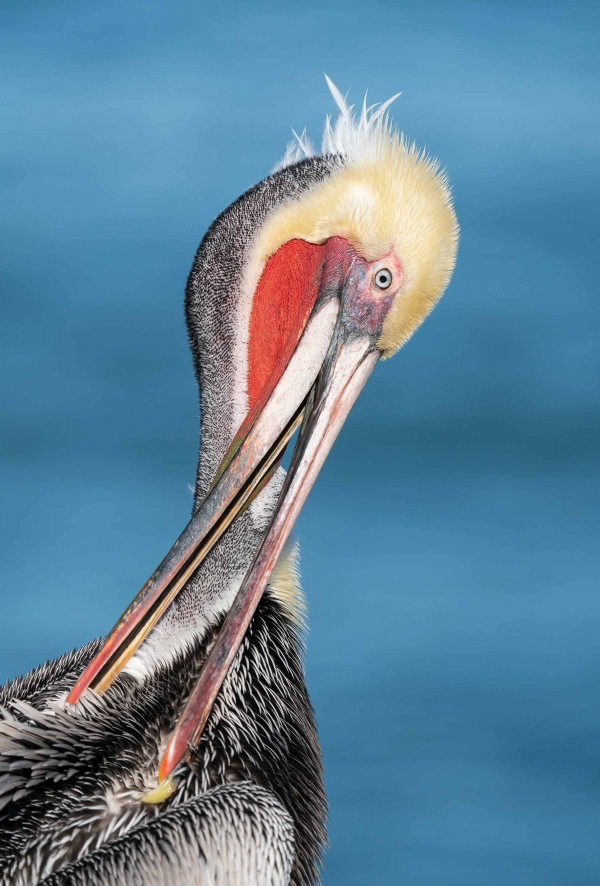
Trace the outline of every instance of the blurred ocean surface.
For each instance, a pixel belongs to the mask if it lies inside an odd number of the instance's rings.
[[[297,525],[310,618],[307,671],[324,751],[331,815],[325,886],[384,884],[480,886],[596,886],[600,882],[599,501],[600,300],[598,296],[598,3],[332,2],[218,4],[45,2],[3,3],[0,32],[1,434],[0,679],[8,678],[106,631],[188,521],[196,456],[197,404],[181,309],[183,286],[198,241],[217,212],[267,173],[282,153],[292,126],[319,138],[325,114],[333,111],[322,71],[359,102],[367,86],[371,101],[404,90],[392,113],[402,129],[448,165],[463,233],[457,270],[442,304],[401,354],[378,368],[348,422]]]

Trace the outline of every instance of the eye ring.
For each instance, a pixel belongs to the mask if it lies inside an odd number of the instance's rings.
[[[391,286],[393,278],[392,272],[387,268],[380,268],[375,273],[373,279],[377,288],[381,290],[387,290]]]

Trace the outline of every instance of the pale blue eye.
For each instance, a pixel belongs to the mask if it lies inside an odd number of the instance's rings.
[[[390,270],[386,268],[384,268],[377,271],[375,275],[375,283],[377,287],[383,290],[389,288],[392,282],[392,274]]]

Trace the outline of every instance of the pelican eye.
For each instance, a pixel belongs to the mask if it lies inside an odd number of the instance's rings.
[[[374,276],[374,280],[375,284],[379,289],[384,290],[388,289],[392,282],[392,272],[386,268],[382,268],[377,271]]]

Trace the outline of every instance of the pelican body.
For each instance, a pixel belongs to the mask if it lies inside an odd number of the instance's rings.
[[[0,884],[73,884],[296,884],[317,883],[325,841],[326,808],[319,743],[303,672],[303,602],[297,570],[297,550],[289,540],[294,521],[345,418],[378,360],[391,355],[407,340],[440,297],[451,275],[457,247],[457,227],[446,178],[435,164],[393,131],[384,106],[364,107],[357,119],[335,87],[329,84],[340,111],[334,126],[327,121],[322,152],[316,153],[303,135],[272,174],[239,198],[213,222],[198,249],[187,284],[184,310],[200,395],[200,446],[192,519],[162,563],[108,635],[9,682],[0,691]],[[278,462],[294,432],[299,434],[287,477]]]

